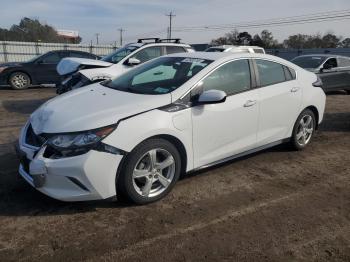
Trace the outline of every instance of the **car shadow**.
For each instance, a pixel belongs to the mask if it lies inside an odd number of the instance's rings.
[[[17,113],[22,114],[30,114],[34,111],[40,106],[48,100],[46,99],[38,99],[34,100],[8,100],[2,101],[2,106],[9,112]]]
[[[325,92],[327,96],[331,96],[332,94],[332,96],[339,95],[347,95],[347,92],[344,90],[338,90],[336,91],[325,91]]]
[[[324,116],[324,120],[320,126],[320,131],[333,132],[350,132],[350,112],[343,112],[341,113],[325,113]]]

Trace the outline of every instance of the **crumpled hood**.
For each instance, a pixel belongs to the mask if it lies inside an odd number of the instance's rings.
[[[31,115],[30,120],[33,129],[36,134],[47,133],[58,133],[73,132],[89,130],[115,124],[121,119],[166,105],[171,103],[171,94],[157,95],[147,95],[137,94],[119,91],[105,87],[98,83],[72,91],[54,98],[45,103]]]
[[[78,70],[78,68],[82,65],[89,66],[89,68],[97,67],[95,68],[108,67],[114,64],[100,60],[97,60],[81,58],[63,58],[58,64],[56,68],[58,74],[62,75],[66,75],[74,72]]]

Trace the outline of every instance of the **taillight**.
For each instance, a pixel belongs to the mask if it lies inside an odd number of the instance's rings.
[[[315,87],[322,87],[323,85],[323,83],[320,77],[317,75],[317,78],[316,83],[315,81],[312,85]]]

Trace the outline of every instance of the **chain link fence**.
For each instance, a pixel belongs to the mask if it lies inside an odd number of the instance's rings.
[[[36,56],[40,55],[49,51],[58,50],[72,50],[83,51],[91,53],[100,56],[106,55],[119,48],[118,46],[108,45],[95,45],[73,44],[50,43],[34,42],[22,42],[4,41],[0,41],[0,62],[23,62],[28,60]]]

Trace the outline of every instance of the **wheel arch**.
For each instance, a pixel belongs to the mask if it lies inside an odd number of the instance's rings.
[[[180,154],[181,160],[181,174],[183,174],[186,172],[187,166],[187,161],[188,161],[186,148],[185,147],[181,140],[174,136],[167,134],[159,134],[161,135],[156,135],[148,138],[147,140],[156,138],[160,138],[168,141],[174,145],[178,150]]]
[[[15,73],[19,73],[18,72],[26,74],[29,78],[30,80],[30,84],[33,84],[33,79],[31,75],[32,74],[29,74],[26,70],[20,69],[16,69],[12,70],[12,71],[8,73],[7,79],[7,83],[10,84],[10,80],[11,76]]]
[[[303,110],[303,111],[307,109],[311,110],[314,114],[316,119],[316,129],[318,129],[319,125],[319,112],[316,106],[311,105],[307,107]]]

